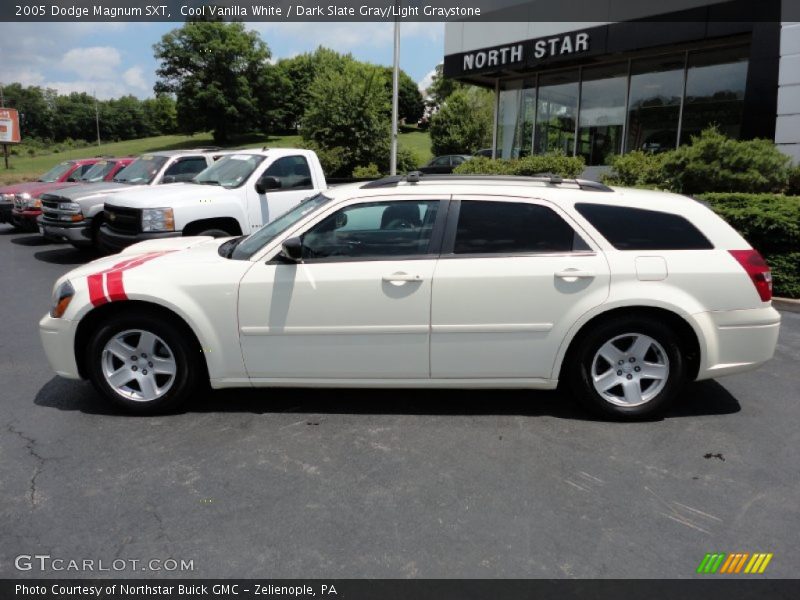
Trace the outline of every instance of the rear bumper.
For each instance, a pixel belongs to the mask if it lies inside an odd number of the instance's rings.
[[[770,306],[765,308],[700,313],[693,316],[701,328],[705,337],[705,351],[697,379],[701,380],[748,371],[756,368],[773,357],[778,338],[781,318],[779,313]]]
[[[154,232],[131,234],[122,234],[112,230],[106,225],[100,225],[99,242],[101,247],[105,250],[112,252],[118,252],[134,244],[148,240],[181,237],[183,232]]]
[[[77,322],[64,319],[51,318],[48,313],[39,322],[40,337],[49,363],[57,374],[68,379],[80,379],[75,354],[74,340],[77,327]]]

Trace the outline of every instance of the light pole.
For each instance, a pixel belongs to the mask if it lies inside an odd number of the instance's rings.
[[[398,120],[399,71],[400,33],[399,10],[400,0],[395,1],[396,10],[394,28],[394,57],[392,83],[392,114],[391,137],[390,170],[390,175],[396,175],[397,169]]]

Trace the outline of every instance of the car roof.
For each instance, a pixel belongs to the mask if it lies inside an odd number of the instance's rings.
[[[637,207],[677,213],[688,205],[701,206],[695,199],[669,192],[633,188],[611,187],[592,181],[580,179],[566,179],[550,176],[533,177],[466,175],[436,175],[410,174],[411,176],[388,177],[370,182],[343,185],[327,189],[324,194],[336,200],[355,198],[426,193],[438,195],[484,196],[500,200],[507,198],[535,198],[548,200],[559,204],[590,203],[614,204],[631,207]]]

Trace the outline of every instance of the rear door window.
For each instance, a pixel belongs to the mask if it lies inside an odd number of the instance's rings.
[[[509,202],[461,200],[452,253],[458,255],[556,253],[591,250],[586,243],[564,219],[553,210],[543,205],[520,202]]]

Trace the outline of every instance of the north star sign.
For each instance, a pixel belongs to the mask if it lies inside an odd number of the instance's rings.
[[[526,60],[526,54],[537,61],[579,53],[588,52],[590,45],[590,37],[588,32],[579,32],[512,44],[491,49],[469,52],[462,55],[462,69],[464,73],[522,63]]]

